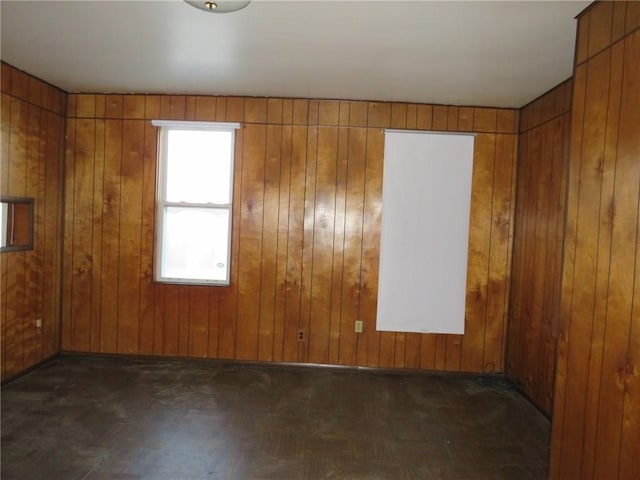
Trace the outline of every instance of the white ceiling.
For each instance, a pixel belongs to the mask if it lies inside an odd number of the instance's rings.
[[[445,104],[520,107],[572,74],[576,15],[591,2],[579,1],[499,2],[357,1],[254,1],[241,11],[217,15],[201,11],[181,1],[0,1],[2,60],[70,92],[210,94],[421,102]]]

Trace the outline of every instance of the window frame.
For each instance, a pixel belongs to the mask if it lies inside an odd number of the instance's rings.
[[[156,180],[154,241],[153,278],[156,283],[188,285],[231,286],[231,261],[233,218],[233,192],[235,172],[235,156],[236,130],[241,128],[239,123],[224,122],[181,121],[159,120],[151,120],[152,125],[158,128],[158,138],[156,162]],[[231,133],[229,189],[229,203],[209,203],[171,202],[166,199],[168,156],[168,138],[170,130],[205,131],[222,131]],[[166,277],[161,274],[161,265],[163,257],[165,212],[167,207],[174,207],[195,208],[228,211],[228,229],[226,271],[224,280]]]

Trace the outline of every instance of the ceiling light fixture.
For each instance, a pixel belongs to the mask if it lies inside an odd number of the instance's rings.
[[[192,6],[201,10],[213,13],[228,13],[237,11],[247,6],[250,2],[250,0],[219,0],[213,1],[209,0],[205,1],[199,0],[183,0],[187,3]]]

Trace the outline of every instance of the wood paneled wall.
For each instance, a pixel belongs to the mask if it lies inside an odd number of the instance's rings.
[[[551,474],[554,479],[584,478],[629,480],[640,478],[640,253],[638,232],[640,208],[640,2],[604,2],[595,4],[579,17],[573,99],[566,230],[556,384],[553,418],[551,454]]]
[[[517,110],[454,107],[413,104],[201,96],[101,95],[69,95],[66,154],[66,204],[62,349],[70,351],[101,352],[428,369],[477,372],[502,371],[512,232],[514,167],[517,150]],[[473,183],[466,326],[465,336],[382,333],[375,331],[384,127],[477,132]],[[237,141],[234,201],[231,287],[179,286],[152,283],[156,131],[149,119],[242,121]],[[363,334],[353,332],[356,318],[364,321]],[[303,329],[307,340],[298,342],[298,331]]]
[[[520,110],[520,126],[515,223],[511,280],[511,291],[505,369],[507,376],[542,410],[551,415],[555,374],[555,367],[565,215],[566,177],[568,162],[572,81],[568,79]]]
[[[59,313],[62,230],[63,161],[66,93],[2,62],[1,81],[1,108],[0,195],[34,198],[34,246],[32,250],[0,253],[0,313],[2,334],[0,367],[2,380],[10,378],[59,351],[60,317]],[[36,328],[36,319],[42,319],[42,328]]]

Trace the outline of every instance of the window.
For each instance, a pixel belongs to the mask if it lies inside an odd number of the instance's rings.
[[[232,210],[235,131],[240,124],[199,122],[153,121],[152,124],[159,127],[158,176],[156,199],[156,234],[155,281],[169,283],[230,285],[230,242]]]
[[[0,197],[0,252],[8,251],[29,250],[33,248],[33,218],[34,200],[31,198],[7,197]]]

